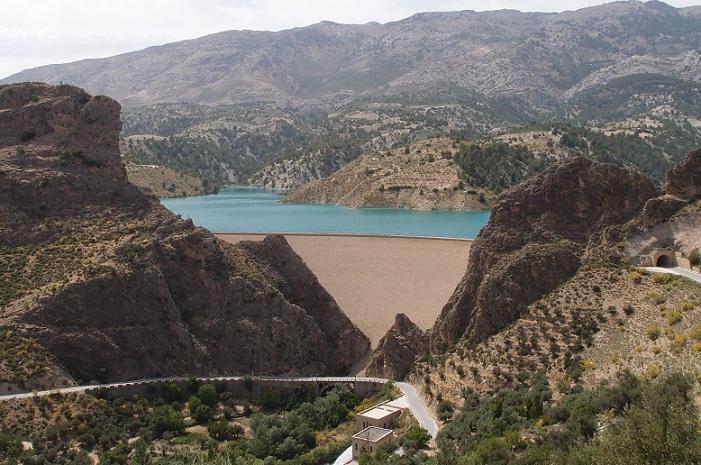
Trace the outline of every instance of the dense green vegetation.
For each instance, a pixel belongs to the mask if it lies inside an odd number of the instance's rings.
[[[551,392],[542,378],[536,376],[532,385],[501,389],[482,397],[467,391],[462,412],[442,432],[439,439],[442,458],[466,464],[621,464],[697,464],[701,459],[701,434],[699,430],[699,418],[692,397],[693,380],[677,375],[658,382],[643,382],[625,372],[615,384],[586,389],[578,385],[564,392],[562,398],[555,403]]]
[[[431,459],[409,447],[405,456],[392,455],[393,446],[382,449],[375,457],[362,460],[361,465],[413,465],[418,464],[447,465],[689,465],[701,463],[701,426],[692,393],[695,381],[677,374],[655,382],[642,381],[628,373],[623,373],[615,383],[588,388],[577,384],[568,388],[556,397],[543,376],[539,374],[516,386],[506,387],[481,395],[469,390],[464,393],[464,405],[454,420],[445,425],[438,438],[438,454]]]
[[[611,163],[641,172],[661,184],[668,169],[701,144],[701,138],[692,128],[683,128],[669,121],[663,121],[661,127],[649,128],[649,135],[644,138],[638,132],[607,134],[601,131],[561,124],[529,127],[529,130],[548,132],[556,142],[550,141],[545,153],[537,153],[519,140],[518,132],[513,135],[514,142],[492,141],[488,139],[463,144],[455,157],[455,162],[462,169],[464,180],[475,186],[488,189],[498,193],[524,181],[542,171],[557,160],[553,155],[556,151],[571,156],[585,156],[602,162]]]
[[[697,144],[701,143],[701,139],[692,137],[691,133],[682,131],[676,126],[667,121],[662,128],[653,130],[653,136],[649,141],[636,134],[620,134],[606,135],[600,131],[564,126],[555,130],[562,132],[561,144],[578,151],[584,155],[600,161],[615,164],[636,170],[659,182],[663,180],[668,169],[674,164],[682,160]]]
[[[205,460],[209,463],[259,464],[264,459],[266,465],[322,464],[334,459],[349,443],[348,434],[353,428],[346,428],[344,433],[329,433],[352,418],[351,412],[361,401],[345,387],[336,387],[325,395],[317,397],[313,388],[301,387],[292,392],[283,393],[264,391],[259,397],[276,400],[266,410],[260,405],[235,399],[224,385],[200,384],[193,379],[184,391],[174,384],[152,390],[148,395],[125,399],[110,391],[97,392],[97,399],[90,396],[77,396],[70,404],[58,397],[36,399],[39,410],[49,417],[51,405],[62,402],[60,421],[43,431],[34,431],[20,439],[32,441],[35,450],[21,451],[19,435],[0,434],[0,464],[38,464],[42,463],[69,464],[82,464],[93,450],[104,464],[177,464]],[[188,411],[196,424],[206,425],[208,434],[185,432],[186,427],[194,424],[187,417]],[[193,413],[205,409],[207,414]]]
[[[550,164],[546,158],[536,156],[527,148],[523,146],[512,146],[502,142],[485,145],[470,144],[460,150],[454,160],[462,171],[467,182],[477,187],[485,188],[498,193],[523,181],[542,171]]]

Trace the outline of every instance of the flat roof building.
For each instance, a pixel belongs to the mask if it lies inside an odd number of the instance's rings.
[[[353,458],[357,458],[363,455],[372,455],[377,452],[378,448],[387,443],[391,442],[394,438],[393,431],[388,429],[370,426],[355,434],[352,439]]]
[[[357,429],[360,431],[372,426],[380,428],[391,428],[395,420],[401,415],[402,411],[401,407],[396,407],[385,404],[380,404],[359,413],[356,416]]]

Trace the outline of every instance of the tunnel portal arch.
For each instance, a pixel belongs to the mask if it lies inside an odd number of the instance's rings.
[[[673,255],[666,253],[661,253],[657,258],[656,262],[656,266],[666,268],[670,268],[675,266],[676,261]]]

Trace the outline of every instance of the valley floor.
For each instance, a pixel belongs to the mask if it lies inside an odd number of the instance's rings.
[[[374,348],[393,323],[396,313],[404,312],[420,327],[426,329],[432,326],[442,307],[452,294],[465,271],[471,244],[470,240],[332,235],[303,235],[291,234],[285,236],[292,247],[302,258],[350,318],[370,339]],[[264,235],[252,234],[225,233],[216,235],[221,239],[231,242],[262,239]]]

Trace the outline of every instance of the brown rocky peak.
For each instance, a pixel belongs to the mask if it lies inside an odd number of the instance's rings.
[[[431,351],[444,351],[463,337],[475,341],[485,338],[517,319],[525,307],[552,290],[577,272],[590,249],[600,242],[607,227],[626,223],[639,213],[647,201],[658,193],[652,182],[643,176],[612,165],[599,163],[580,157],[558,164],[503,194],[492,211],[490,219],[472,246],[467,272],[433,327],[425,336]],[[404,375],[409,365],[403,356],[398,364],[391,365],[396,355],[382,353],[395,347],[387,343],[378,348],[371,364],[377,374],[394,372]],[[404,333],[397,335],[391,332],[400,332],[401,326],[396,324],[385,339],[404,340],[415,339]],[[418,347],[410,348],[402,347],[402,354],[419,351]]]
[[[0,325],[18,337],[35,341],[60,364],[52,372],[68,373],[75,380],[119,380],[168,375],[201,375],[246,373],[335,374],[344,372],[368,352],[369,340],[349,319],[283,237],[272,237],[260,243],[228,244],[174,214],[127,182],[117,145],[120,126],[119,103],[105,97],[92,97],[76,87],[25,84],[0,87],[0,261],[9,271],[0,275]],[[21,389],[54,387],[29,376],[19,377]],[[6,382],[0,365],[0,385]]]
[[[146,206],[158,200],[140,194],[136,188],[127,182],[126,174],[119,152],[119,136],[121,125],[119,103],[107,97],[92,97],[81,89],[67,85],[53,86],[35,83],[0,86],[0,181],[0,195],[6,202],[0,203],[0,211],[5,221],[0,224],[0,242],[17,243],[28,239],[28,234],[49,234],[48,228],[37,228],[37,222],[48,216],[63,217],[74,215],[89,209],[102,210],[111,205]]]
[[[669,194],[686,199],[701,196],[701,150],[697,150],[687,155],[685,160],[671,168],[668,172],[665,190]]]
[[[612,225],[625,223],[638,214],[647,200],[656,195],[656,190],[651,181],[642,175],[608,164],[599,163],[586,158],[578,157],[557,165],[504,193],[493,210],[489,221],[473,245],[467,274],[437,321],[435,338],[438,346],[454,343],[467,332],[470,338],[481,339],[517,318],[523,308],[573,275],[579,267],[591,239],[599,232]]]
[[[416,359],[427,351],[426,334],[404,314],[400,313],[396,315],[394,324],[380,341],[378,347],[373,355],[367,368],[368,372],[382,375],[391,379],[400,379],[405,376]]]
[[[19,145],[52,146],[58,149],[73,153],[95,163],[108,164],[121,164],[119,156],[119,134],[121,130],[120,105],[115,100],[101,96],[92,97],[80,88],[66,85],[54,86],[37,83],[28,83],[0,86],[0,147]]]

